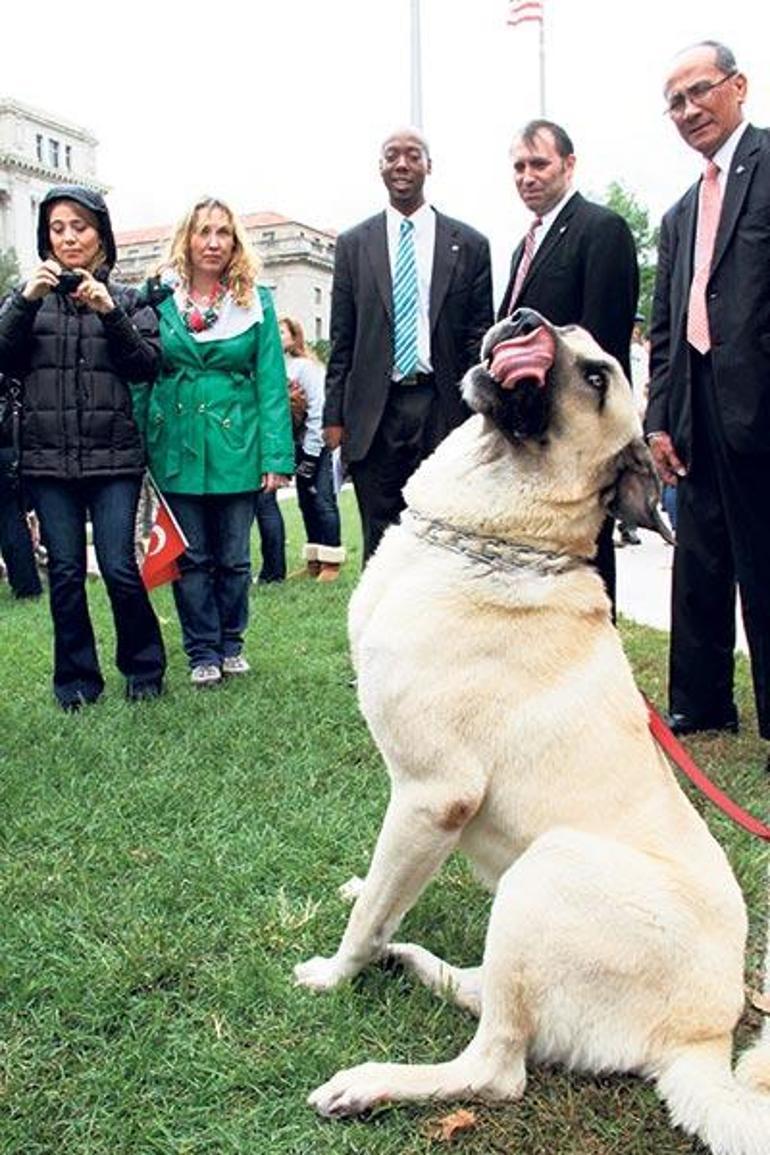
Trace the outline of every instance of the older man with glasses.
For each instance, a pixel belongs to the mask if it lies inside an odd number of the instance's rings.
[[[728,47],[706,40],[678,54],[665,84],[666,113],[686,143],[705,159],[703,174],[666,215],[662,223],[651,331],[651,379],[646,422],[648,440],[663,482],[677,485],[677,547],[674,558],[669,683],[670,722],[676,733],[738,729],[738,714],[733,695],[736,585],[740,590],[761,737],[770,739],[770,135],[743,120],[747,83]]]

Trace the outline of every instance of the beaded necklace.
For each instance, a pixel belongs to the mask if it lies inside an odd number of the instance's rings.
[[[185,299],[180,311],[183,322],[189,332],[198,333],[210,328],[215,324],[219,317],[223,301],[227,291],[227,283],[219,281],[205,307],[192,299],[188,289],[185,293]]]

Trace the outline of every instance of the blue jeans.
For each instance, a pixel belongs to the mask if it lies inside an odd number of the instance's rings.
[[[9,584],[14,595],[19,598],[40,596],[42,590],[30,534],[20,497],[18,482],[12,483],[10,473],[12,454],[11,449],[0,449],[0,552],[6,564]]]
[[[276,493],[272,491],[261,490],[256,493],[254,501],[254,513],[257,521],[260,538],[262,561],[259,577],[261,583],[281,582],[286,578],[285,528]]]
[[[30,495],[40,521],[42,538],[47,550],[51,610],[54,630],[54,694],[62,706],[97,700],[104,687],[86,595],[87,559],[86,522],[90,514],[97,560],[111,604],[116,634],[116,664],[127,680],[127,694],[141,696],[143,690],[160,689],[165,669],[165,652],[158,622],[139,574],[135,553],[135,519],[141,478],[137,477],[99,477],[74,480],[35,478],[30,485]]]
[[[337,547],[341,544],[340,529],[340,519],[336,496],[334,491],[331,450],[324,448],[321,453],[314,479],[307,479],[298,474],[296,479],[297,497],[305,528],[308,543]]]
[[[172,584],[182,631],[184,649],[192,669],[199,665],[221,665],[223,658],[240,655],[248,622],[250,581],[250,534],[254,511],[254,493],[194,495],[168,493],[164,496],[189,542],[188,548],[179,560],[180,579]]]

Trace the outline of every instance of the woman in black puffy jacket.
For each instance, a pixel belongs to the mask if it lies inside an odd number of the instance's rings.
[[[134,525],[144,464],[141,437],[133,416],[129,382],[151,382],[156,375],[159,357],[157,322],[152,309],[139,306],[133,290],[109,283],[109,272],[115,261],[115,242],[105,202],[100,195],[80,186],[56,186],[41,201],[37,247],[42,261],[25,284],[6,300],[0,312],[0,370],[22,380],[21,471],[38,517],[49,560],[50,601],[54,627],[54,693],[61,707],[71,710],[96,700],[104,689],[86,597],[86,521],[91,520],[96,557],[110,598],[117,637],[116,664],[126,678],[126,695],[133,700],[160,694],[166,659],[158,623],[139,575],[134,550]]]

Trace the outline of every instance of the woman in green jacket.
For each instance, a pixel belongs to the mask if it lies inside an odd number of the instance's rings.
[[[149,292],[159,315],[162,359],[160,373],[150,395],[145,425],[150,471],[190,543],[180,562],[181,576],[173,588],[193,685],[206,688],[250,668],[242,652],[248,617],[250,578],[250,534],[257,490],[273,491],[287,483],[293,468],[293,443],[282,348],[270,292],[256,284],[257,264],[241,223],[224,202],[208,198],[195,203],[175,232],[163,272]]]

